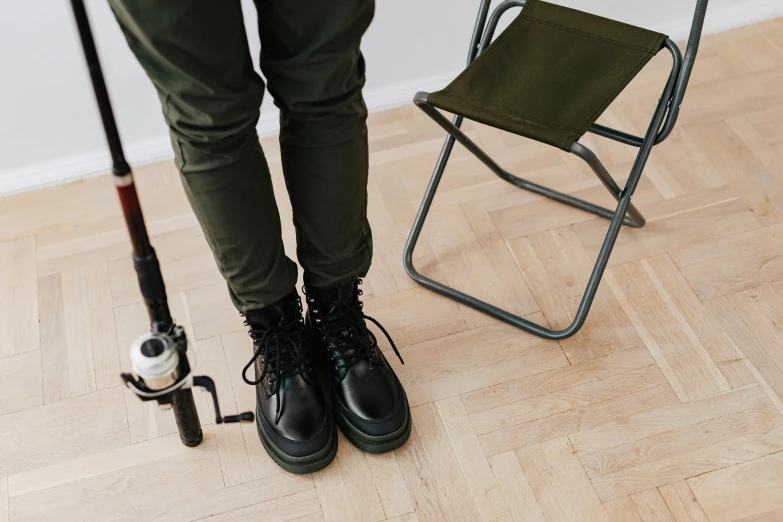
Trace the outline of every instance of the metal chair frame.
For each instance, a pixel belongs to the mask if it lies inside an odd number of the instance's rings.
[[[653,147],[668,138],[675,126],[697,54],[707,8],[708,0],[698,0],[684,59],[678,46],[668,38],[664,45],[672,57],[672,69],[644,138],[597,124],[588,129],[592,133],[640,149],[625,186],[622,190],[594,153],[579,142],[574,143],[570,151],[585,161],[618,202],[614,211],[520,178],[503,169],[467,136],[460,130],[464,117],[455,116],[451,122],[436,108],[427,104],[428,92],[418,92],[413,102],[448,133],[433,174],[416,217],[404,250],[404,266],[409,276],[423,286],[442,295],[545,339],[558,340],[570,337],[577,333],[585,323],[622,225],[638,228],[645,226],[645,219],[631,201]],[[566,329],[553,330],[513,314],[424,276],[415,269],[413,262],[414,250],[456,140],[500,178],[520,188],[593,214],[611,221],[609,228],[574,319]],[[482,0],[471,40],[467,63],[468,65],[490,45],[501,17],[508,9],[525,6],[525,0],[505,0],[489,15],[491,0]]]

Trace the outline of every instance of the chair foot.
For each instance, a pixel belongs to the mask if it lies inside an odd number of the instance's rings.
[[[426,277],[416,270],[406,250],[404,265],[406,272],[411,278],[422,286],[443,296],[463,304],[483,313],[541,338],[549,340],[559,340],[571,337],[581,329],[587,317],[587,312],[577,315],[576,319],[568,328],[561,330],[553,330],[518,316],[450,287]]]

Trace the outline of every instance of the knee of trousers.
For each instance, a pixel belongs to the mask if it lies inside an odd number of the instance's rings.
[[[356,55],[325,60],[316,68],[309,65],[300,68],[289,66],[284,75],[279,73],[269,79],[269,88],[281,110],[280,140],[283,145],[289,144],[315,148],[332,146],[366,134],[367,108],[361,92],[365,82],[364,58],[357,51]]]
[[[256,128],[259,113],[229,117],[202,112],[186,114],[178,114],[174,117],[167,117],[172,145],[175,153],[175,162],[182,173],[187,174],[210,171],[231,166],[248,158],[261,153]]]

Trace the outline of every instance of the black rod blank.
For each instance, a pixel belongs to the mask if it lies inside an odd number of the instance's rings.
[[[118,131],[96,48],[83,0],[71,0],[72,7],[93,86],[94,91],[112,158],[113,166],[113,174],[122,176],[130,172],[130,168],[125,159]]]

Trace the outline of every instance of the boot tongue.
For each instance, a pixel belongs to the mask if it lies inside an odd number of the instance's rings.
[[[261,330],[265,330],[271,326],[279,324],[281,319],[285,318],[287,322],[295,318],[295,308],[294,306],[295,292],[278,301],[261,309],[247,311],[245,316],[252,327]]]
[[[325,289],[316,289],[315,300],[325,313],[329,313],[332,308],[338,305],[348,307],[355,304],[357,297],[355,284],[349,283]]]

